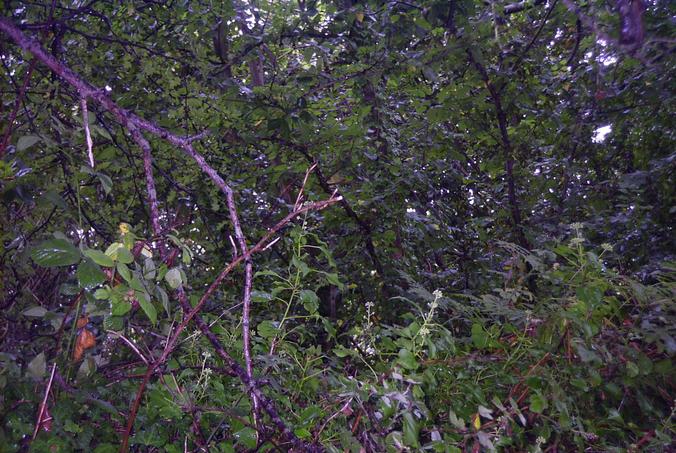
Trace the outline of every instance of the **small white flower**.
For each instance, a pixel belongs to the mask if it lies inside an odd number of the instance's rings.
[[[443,297],[443,294],[441,290],[439,289],[437,289],[432,293],[436,299]]]
[[[429,329],[425,326],[424,326],[420,328],[419,333],[421,336],[425,336],[429,334],[430,333]]]
[[[602,249],[607,252],[611,252],[613,251],[613,247],[611,244],[607,243],[602,243],[601,246]]]
[[[573,246],[580,245],[580,244],[584,243],[584,238],[579,237],[575,237],[570,240],[570,244]]]
[[[579,230],[583,228],[583,224],[579,222],[575,222],[570,225],[572,229]]]

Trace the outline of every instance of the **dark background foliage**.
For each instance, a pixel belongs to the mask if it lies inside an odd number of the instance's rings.
[[[660,0],[488,2],[466,0],[386,1],[251,1],[3,2],[2,20],[41,43],[48,53],[124,108],[180,137],[200,135],[192,146],[234,191],[240,222],[250,248],[301,202],[343,197],[325,209],[300,213],[277,233],[278,240],[252,256],[254,272],[251,305],[246,298],[246,267],[237,268],[206,298],[199,312],[220,347],[193,323],[179,334],[172,354],[160,359],[183,315],[197,303],[225,266],[242,253],[225,194],[176,144],[146,130],[159,210],[154,216],[143,152],[131,126],[92,97],[83,122],[82,92],[4,33],[1,42],[0,214],[2,218],[0,268],[0,451],[115,451],[127,434],[134,451],[197,451],[290,450],[289,438],[250,398],[252,385],[269,397],[294,438],[328,451],[573,451],[668,450],[673,432],[674,270],[674,3]],[[219,349],[252,368],[257,383],[244,385]],[[92,136],[95,165],[88,163],[85,128]]]

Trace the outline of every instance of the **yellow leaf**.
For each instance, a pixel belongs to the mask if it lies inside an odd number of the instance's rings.
[[[474,428],[478,431],[481,427],[481,422],[479,414],[478,413],[474,415],[473,421],[472,423]]]
[[[355,15],[357,21],[361,23],[362,22],[363,22],[364,17],[364,13],[362,12],[357,12]]]
[[[120,223],[118,227],[120,234],[120,235],[124,235],[130,232],[131,230],[131,228],[129,224],[123,222],[121,223]]]

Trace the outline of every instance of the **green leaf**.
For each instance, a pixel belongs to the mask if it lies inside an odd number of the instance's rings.
[[[399,350],[398,359],[398,363],[402,365],[405,369],[413,370],[417,369],[419,365],[416,358],[414,354],[407,349],[403,348]]]
[[[338,275],[335,273],[326,273],[325,275],[328,282],[340,288],[341,289],[343,288],[343,284],[339,279]]]
[[[178,288],[182,283],[182,278],[181,273],[179,268],[173,268],[167,272],[164,277],[167,282],[172,289]]]
[[[124,263],[118,262],[116,266],[116,269],[119,275],[128,283],[132,280],[131,272],[130,271],[128,267]]]
[[[461,430],[465,430],[466,426],[466,425],[463,419],[459,418],[453,410],[454,409],[449,409],[449,420],[450,422],[456,429]]]
[[[355,353],[353,350],[345,348],[343,345],[337,345],[333,350],[333,352],[337,357],[342,358],[355,355]]]
[[[108,443],[104,443],[106,444],[100,444],[94,449],[93,453],[115,453],[118,451],[118,447],[119,446]]]
[[[27,366],[27,370],[30,375],[35,379],[40,380],[44,378],[46,373],[46,361],[45,356],[43,352],[41,352],[30,361]]]
[[[146,289],[140,279],[135,275],[134,274],[129,282],[129,286],[133,289],[140,292],[145,293],[147,292]]]
[[[117,261],[118,261],[125,264],[129,264],[133,262],[134,258],[132,254],[126,247],[123,246],[118,249],[117,254]]]
[[[256,431],[252,428],[246,427],[234,433],[234,438],[237,439],[237,443],[241,445],[247,449],[254,449],[257,444],[257,440]]]
[[[40,137],[33,135],[21,136],[17,142],[16,149],[19,153],[41,141]]]
[[[83,431],[82,427],[81,427],[69,419],[64,424],[64,430],[68,432],[75,433],[80,433]]]
[[[268,302],[272,300],[272,295],[269,293],[256,290],[253,290],[251,296],[252,301],[257,303],[262,302]]]
[[[155,293],[156,295],[159,299],[164,309],[167,314],[167,316],[171,316],[171,313],[169,304],[169,300],[168,296],[166,292],[161,286],[157,285],[156,287],[155,285]]]
[[[308,439],[312,437],[312,434],[305,428],[301,427],[294,430],[294,433],[298,438],[303,439]]]
[[[157,312],[154,306],[150,300],[148,300],[147,295],[137,292],[136,295],[138,301],[141,307],[154,326],[157,322]]]
[[[31,257],[37,264],[45,267],[68,266],[76,263],[81,259],[80,251],[68,241],[64,239],[51,239],[42,243],[33,250]]]
[[[97,264],[101,266],[108,267],[114,267],[114,262],[112,258],[104,253],[98,250],[94,249],[88,249],[82,252],[84,255],[92,260]]]
[[[79,265],[77,271],[77,276],[80,286],[85,289],[92,289],[105,281],[106,277],[98,265],[89,259],[84,259]]]
[[[257,329],[259,335],[264,338],[273,338],[277,334],[278,330],[276,326],[269,320],[265,320],[258,324]]]
[[[419,448],[420,446],[418,438],[419,436],[420,427],[414,418],[413,414],[409,412],[405,412],[403,415],[403,439],[407,445],[415,448]]]
[[[634,362],[630,361],[629,360],[626,364],[626,368],[627,376],[631,378],[633,378],[639,375],[640,371],[638,367]]]
[[[126,264],[132,263],[134,260],[133,256],[129,250],[122,243],[116,242],[110,245],[104,253],[109,256],[114,260]]]
[[[96,290],[94,294],[94,298],[98,300],[105,300],[109,298],[110,296],[110,290],[107,288],[100,288]]]
[[[105,193],[108,194],[112,191],[113,185],[112,179],[107,175],[101,173],[97,173],[97,176],[103,188]]]
[[[540,393],[538,392],[531,395],[530,398],[529,407],[532,412],[538,413],[542,413],[548,406],[547,399]]]
[[[152,259],[153,258],[146,258],[144,261],[143,271],[143,275],[144,279],[149,280],[153,280],[156,276],[157,273],[155,263]]]
[[[471,330],[471,335],[472,341],[477,348],[483,349],[487,348],[490,340],[488,334],[481,324],[473,323]]]
[[[300,291],[299,297],[302,304],[305,309],[308,313],[313,314],[317,312],[319,301],[317,294],[311,290],[305,289]]]
[[[310,269],[307,264],[299,259],[295,256],[293,256],[291,262],[292,265],[300,271],[303,277],[304,277],[309,273]]]
[[[111,314],[114,316],[122,316],[128,313],[131,309],[131,303],[129,302],[119,295],[114,292],[111,296]]]
[[[33,306],[23,311],[22,314],[27,317],[42,318],[48,311],[44,308],[40,306]]]

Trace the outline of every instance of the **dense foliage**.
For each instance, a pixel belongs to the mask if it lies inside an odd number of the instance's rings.
[[[675,260],[674,49],[676,34],[674,2],[659,0],[412,1],[350,0],[127,1],[9,1],[3,2],[0,18],[0,215],[2,219],[0,273],[0,451],[248,451],[668,451],[674,434]]]

